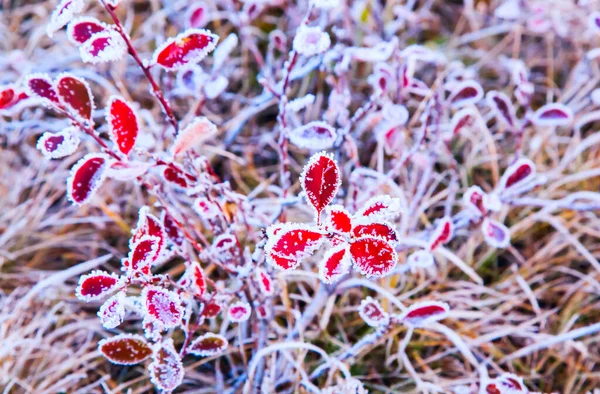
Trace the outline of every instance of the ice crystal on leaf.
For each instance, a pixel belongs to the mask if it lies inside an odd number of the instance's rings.
[[[328,212],[329,214],[327,224],[327,228],[341,233],[350,233],[352,230],[352,217],[343,206],[339,205],[333,205],[328,208]]]
[[[152,349],[145,339],[141,336],[133,334],[119,334],[119,335],[99,341],[98,348],[100,352],[112,363],[120,365],[132,365],[140,363],[150,357],[153,353]]]
[[[372,218],[373,220],[384,219],[390,220],[396,217],[401,213],[400,200],[396,198],[393,198],[387,195],[373,197],[365,203],[357,214],[357,216],[360,216]]]
[[[390,321],[390,317],[388,313],[384,311],[382,307],[379,302],[371,297],[367,297],[366,299],[362,300],[358,310],[360,316],[369,326],[376,327],[387,325]]]
[[[55,32],[56,32],[69,23],[73,19],[75,15],[80,13],[84,10],[85,2],[82,0],[61,0],[57,7],[52,14],[46,30],[48,36],[52,38]]]
[[[46,132],[38,139],[37,147],[45,157],[52,159],[59,159],[68,156],[76,151],[77,147],[79,146],[80,140],[77,135],[78,130],[74,127],[70,127],[56,133]]]
[[[25,80],[24,84],[29,96],[39,98],[44,105],[58,105],[60,104],[57,91],[50,77],[46,74],[30,74]]]
[[[207,5],[203,3],[199,3],[197,4],[191,5],[186,14],[186,21],[188,27],[194,29],[203,28],[206,24],[208,20],[208,14],[209,10],[207,9]]]
[[[265,247],[269,263],[276,268],[285,270],[295,268],[300,262],[304,258],[312,254],[318,247],[322,241],[324,236],[322,232],[305,225],[297,224],[285,224],[274,236],[270,237]]]
[[[67,28],[67,35],[69,39],[73,44],[78,45],[84,44],[87,41],[95,34],[108,30],[109,26],[93,17],[81,17],[72,21]]]
[[[397,240],[398,242],[398,237],[394,228],[390,223],[380,221],[378,222],[373,222],[368,218],[362,218],[357,221],[352,230],[352,235],[357,238],[369,236],[380,238],[385,240],[389,243],[393,245]]]
[[[158,388],[167,392],[171,392],[182,383],[184,375],[184,367],[180,356],[174,347],[173,340],[170,338],[165,340],[161,343],[157,344],[152,357],[152,362],[148,367],[152,383]]]
[[[125,314],[125,292],[119,292],[114,296],[109,298],[105,302],[100,308],[97,314],[104,328],[109,329],[115,328],[121,324],[124,318]]]
[[[210,332],[204,334],[196,339],[190,344],[189,351],[192,354],[203,357],[207,357],[217,355],[223,353],[227,348],[229,344],[227,340],[224,336],[218,334],[210,333]]]
[[[302,24],[297,31],[293,41],[293,49],[298,53],[305,56],[312,56],[323,53],[329,48],[331,43],[329,35],[325,32],[323,32],[321,28],[317,26],[311,27]]]
[[[152,167],[152,163],[137,161],[113,161],[106,170],[106,176],[112,179],[120,181],[131,181],[135,180],[139,177],[147,173],[150,168]]]
[[[265,295],[265,296],[269,296],[273,295],[274,291],[274,284],[273,280],[266,270],[261,268],[256,269],[256,281],[258,282],[261,293]]]
[[[373,237],[363,237],[351,242],[349,248],[352,262],[356,270],[368,277],[383,277],[390,273],[397,263],[397,254],[393,247],[384,239]]]
[[[171,242],[179,248],[182,247],[185,240],[185,235],[183,231],[178,227],[173,217],[164,211],[163,211],[161,216],[163,227],[168,238]]]
[[[325,122],[315,121],[295,129],[290,132],[289,137],[290,141],[295,145],[302,148],[317,150],[326,149],[332,147],[337,138],[337,134],[336,130]]]
[[[504,93],[495,91],[489,91],[486,96],[487,103],[494,113],[499,120],[504,124],[510,128],[514,128],[516,125],[516,111],[513,105],[508,97]]]
[[[341,184],[341,176],[339,167],[332,157],[323,152],[315,154],[311,157],[302,174],[300,181],[309,203],[313,206],[317,214],[317,222],[319,222],[321,213],[325,208],[333,199],[337,193]]]
[[[151,266],[158,258],[160,255],[160,243],[162,242],[159,237],[145,235],[132,245],[128,258],[123,261],[123,265],[128,274],[133,275],[140,274],[149,275]]]
[[[528,159],[522,158],[507,168],[500,181],[500,190],[506,190],[515,189],[531,180],[535,176],[536,168],[534,163]]]
[[[458,135],[462,130],[467,129],[471,127],[475,124],[476,120],[476,116],[475,112],[471,107],[467,107],[460,110],[456,112],[452,118],[451,125],[451,130],[452,136]]]
[[[92,118],[92,114],[94,107],[93,97],[89,86],[86,81],[70,73],[63,73],[56,78],[55,85],[56,90],[60,104],[63,106],[80,122],[93,124]]]
[[[453,89],[448,99],[452,107],[456,108],[460,108],[464,107],[468,105],[473,105],[478,103],[484,96],[483,89],[479,83],[475,81],[469,80],[456,84]]]
[[[430,323],[443,319],[447,316],[450,308],[446,303],[434,301],[425,301],[413,305],[405,312],[401,315],[400,319],[404,324],[415,327],[423,327]]]
[[[180,323],[183,313],[179,296],[174,292],[159,287],[151,286],[144,287],[142,294],[142,298],[146,314],[150,319],[159,323],[166,328],[171,328],[176,327]]]
[[[491,246],[497,248],[506,248],[510,243],[510,232],[507,227],[497,221],[486,218],[483,222],[482,226],[482,230],[484,237],[485,241]]]
[[[319,264],[319,278],[325,283],[333,283],[339,280],[344,275],[348,273],[351,262],[348,247],[344,242],[343,244],[330,248],[322,259]]]
[[[127,52],[127,47],[126,43],[119,33],[111,29],[92,34],[92,35],[80,48],[80,54],[83,61],[89,63],[93,64],[113,61],[121,59]]]
[[[207,30],[201,29],[189,29],[174,38],[169,39],[154,52],[153,62],[170,71],[176,70],[187,64],[199,63],[206,55],[215,49],[219,37]]]
[[[421,250],[415,252],[408,256],[407,264],[411,269],[424,268],[428,268],[434,265],[435,261],[434,262],[434,257],[429,251],[425,250]]]
[[[79,283],[76,292],[77,297],[82,300],[87,302],[104,298],[107,295],[113,292],[123,285],[123,282],[119,276],[113,273],[109,273],[104,271],[96,270],[86,275],[80,276]]]
[[[143,237],[148,236],[155,237],[156,245],[157,249],[155,252],[157,255],[163,252],[165,245],[165,231],[160,220],[149,212],[150,208],[147,206],[143,206],[138,213],[138,222],[129,243],[130,249],[135,249],[135,246]]]
[[[103,154],[90,153],[82,158],[72,167],[70,176],[67,181],[67,195],[70,201],[76,205],[80,205],[87,203],[101,185],[106,175],[106,170],[108,166],[109,160],[107,156]]]
[[[248,320],[250,316],[251,312],[251,307],[247,302],[239,301],[232,304],[228,307],[227,314],[230,322],[237,323],[243,322]]]
[[[111,138],[120,152],[127,156],[134,147],[139,131],[138,119],[130,103],[126,102],[122,97],[114,96],[109,99],[105,110],[107,123],[109,127],[109,133]]]

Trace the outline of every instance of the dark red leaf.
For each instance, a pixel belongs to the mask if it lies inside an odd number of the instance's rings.
[[[504,93],[495,91],[490,91],[487,95],[487,100],[488,104],[492,109],[498,118],[505,124],[512,128],[515,127],[516,121],[516,113],[515,109],[510,100]]]
[[[148,368],[150,373],[151,382],[159,389],[170,393],[182,383],[185,371],[181,358],[175,349],[173,344],[173,340],[170,338],[160,343],[160,347],[154,352],[151,363]]]
[[[77,135],[77,129],[72,126],[57,133],[45,132],[39,139],[36,146],[46,158],[57,159],[65,157],[73,153],[79,145],[80,141]]]
[[[507,169],[503,175],[500,184],[501,189],[508,189],[512,187],[517,186],[532,178],[535,173],[535,164],[527,159],[521,159],[509,167]]]
[[[370,326],[374,327],[378,327],[389,323],[389,314],[383,310],[382,306],[380,305],[378,301],[370,297],[365,298],[367,299],[362,300],[358,312],[362,319]]]
[[[318,153],[311,157],[301,176],[301,184],[309,202],[313,206],[317,213],[317,222],[319,222],[321,213],[325,208],[333,199],[337,193],[341,184],[341,178],[340,171],[335,161],[328,155],[324,153]]]
[[[121,334],[116,336],[99,341],[98,348],[101,353],[112,363],[122,365],[132,365],[140,363],[152,355],[152,349],[145,339],[141,335],[127,334]]]
[[[471,186],[466,192],[463,197],[463,203],[469,208],[473,211],[478,213],[482,215],[486,215],[488,211],[484,204],[484,197],[486,193],[478,186]]]
[[[60,103],[74,116],[80,121],[85,123],[86,122],[93,124],[92,117],[92,112],[94,108],[93,97],[88,84],[84,80],[69,73],[63,73],[57,77],[55,84]]]
[[[362,274],[368,277],[382,277],[390,273],[397,263],[397,255],[393,247],[385,240],[378,238],[366,237],[351,241],[349,250],[354,267]]]
[[[476,119],[474,112],[471,108],[465,108],[455,113],[452,119],[452,126],[451,124],[452,135],[455,136],[460,133],[460,131],[466,128],[472,127],[475,123]]]
[[[111,97],[106,107],[106,118],[111,138],[120,152],[127,156],[134,147],[138,135],[139,127],[137,117],[130,105],[123,99],[119,97]]]
[[[33,74],[28,76],[26,80],[25,85],[30,96],[40,98],[45,104],[49,104],[58,105],[60,104],[57,92],[49,76],[45,74]]]
[[[321,121],[314,121],[292,130],[289,135],[290,141],[295,145],[302,148],[317,150],[330,148],[335,142],[337,137],[337,133],[335,129],[326,123]]]
[[[140,241],[145,236],[155,237],[157,242],[157,249],[153,258],[153,263],[164,250],[166,246],[165,243],[165,231],[159,219],[155,216],[149,213],[149,206],[143,206],[139,211],[137,224],[129,243],[130,249],[134,250],[134,245]]]
[[[85,156],[81,159],[72,167],[70,176],[67,181],[67,193],[69,200],[76,205],[80,205],[89,201],[89,200],[100,186],[105,178],[105,171],[107,167],[108,159],[104,154],[96,154],[92,153]]]
[[[557,103],[545,105],[537,110],[533,116],[532,121],[536,126],[567,126],[573,121],[573,113],[571,109],[563,104]]]
[[[126,267],[128,272],[137,274],[141,273],[145,274],[149,274],[151,265],[158,259],[160,250],[159,247],[161,240],[157,237],[145,235],[132,245],[130,253],[127,259],[128,266]]]
[[[352,230],[352,235],[357,238],[367,236],[371,236],[384,239],[393,244],[398,240],[396,232],[392,225],[388,223],[384,222],[378,222],[372,223],[366,222],[363,218],[362,223],[356,224]]]
[[[183,313],[181,302],[177,293],[157,287],[149,286],[144,288],[142,295],[143,303],[147,314],[152,320],[160,323],[166,328],[176,327],[181,321]]]
[[[190,29],[176,37],[170,39],[155,51],[153,61],[168,70],[175,70],[189,63],[197,63],[215,48],[218,40],[218,36],[206,30],[200,29]]]
[[[479,83],[473,80],[469,80],[458,83],[453,89],[450,95],[448,100],[453,108],[460,108],[469,105],[473,105],[480,101],[483,97],[483,89]]]
[[[196,178],[186,173],[178,166],[174,165],[168,166],[164,168],[163,175],[165,180],[178,186],[185,189],[191,186],[194,181],[195,183]]]
[[[81,276],[79,282],[76,292],[77,297],[86,302],[103,298],[108,294],[114,291],[124,283],[117,274],[97,270],[85,275]]]
[[[433,301],[424,301],[416,304],[412,306],[401,316],[400,320],[405,324],[417,327],[421,327],[431,322],[440,320],[446,317],[450,307],[445,303]]]
[[[163,211],[162,216],[162,223],[166,234],[170,241],[178,247],[182,247],[185,237],[184,233],[177,225],[174,219],[170,215]]]
[[[17,98],[17,94],[14,88],[9,86],[4,86],[0,87],[0,110],[5,109],[7,109],[13,106]]]
[[[212,356],[220,354],[226,350],[228,346],[228,342],[226,338],[221,335],[217,334],[210,333],[206,333],[193,341],[190,345],[189,349],[189,353],[199,356],[206,357]]]
[[[67,31],[68,38],[76,45],[82,44],[89,40],[92,35],[106,30],[108,27],[107,25],[92,17],[82,17],[75,20],[69,24]]]
[[[348,272],[350,264],[350,255],[346,244],[344,243],[330,249],[324,256],[319,265],[319,278],[325,283],[331,283],[335,282]]]
[[[205,304],[204,308],[202,312],[202,316],[208,318],[213,318],[217,316],[223,308],[220,305],[215,302],[210,302],[212,303]]]
[[[430,243],[429,249],[433,251],[439,246],[448,242],[452,239],[453,235],[453,226],[452,221],[448,218],[443,218],[438,224],[431,238]]]

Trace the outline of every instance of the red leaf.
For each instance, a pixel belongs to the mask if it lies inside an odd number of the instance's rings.
[[[370,223],[364,219],[362,221],[355,225],[352,231],[352,235],[357,238],[366,236],[370,236],[374,237],[381,238],[389,242],[390,244],[394,244],[398,240],[397,235],[395,230],[391,224],[384,222],[380,222]]]
[[[172,166],[166,166],[163,172],[163,176],[167,181],[176,185],[182,188],[186,189],[192,185],[192,183],[196,181],[196,178],[186,173],[177,165],[173,164]]]
[[[162,213],[162,221],[165,232],[170,241],[178,247],[182,247],[185,237],[184,233],[177,225],[173,218],[164,211]]]
[[[384,311],[382,307],[379,302],[371,297],[367,297],[366,299],[362,300],[358,311],[360,316],[368,325],[372,327],[377,327],[389,324],[388,323],[390,318],[388,313]]]
[[[62,0],[55,10],[52,14],[46,30],[49,37],[52,37],[55,32],[59,30],[73,19],[75,15],[83,11],[85,4],[83,0]]]
[[[115,328],[121,324],[124,318],[125,314],[124,302],[125,296],[125,292],[119,292],[114,296],[108,299],[100,308],[98,312],[98,315],[104,328],[109,329]]]
[[[301,148],[312,149],[317,150],[330,148],[335,142],[337,137],[337,133],[335,129],[326,123],[321,121],[314,121],[292,130],[289,135],[290,141],[295,145]]]
[[[113,61],[121,59],[127,52],[127,44],[120,34],[114,30],[110,29],[101,32],[95,33],[80,47],[80,54],[83,61],[89,63],[95,64],[97,63]]]
[[[207,21],[207,17],[208,11],[204,3],[199,5],[191,6],[188,11],[187,16],[188,26],[191,28],[201,28],[205,26]]]
[[[4,87],[0,87],[0,110],[2,109],[6,109],[12,107],[17,98],[17,96],[16,92],[14,88],[9,86],[2,86]]]
[[[476,123],[476,118],[475,113],[472,108],[465,108],[456,112],[452,118],[451,127],[453,137],[460,133],[461,130],[472,127]]]
[[[567,126],[573,121],[573,113],[571,109],[563,104],[557,103],[545,105],[537,110],[533,115],[532,122],[537,126]]]
[[[114,291],[118,288],[123,285],[123,282],[117,274],[96,270],[89,274],[81,276],[79,282],[76,292],[77,297],[83,301],[87,302],[104,298],[108,294]]]
[[[108,26],[104,23],[92,17],[82,17],[77,19],[70,23],[67,30],[67,34],[69,39],[73,44],[77,45],[85,43],[93,34],[101,32],[107,30]]]
[[[145,339],[141,335],[127,334],[120,334],[113,337],[100,340],[98,344],[99,351],[112,363],[122,365],[132,365],[140,363],[152,355],[152,349]]]
[[[382,277],[390,273],[397,263],[397,255],[393,247],[386,241],[382,239],[371,237],[366,237],[355,240],[350,243],[350,252],[352,261],[354,266],[360,273],[369,277]]]
[[[148,235],[144,235],[137,242],[132,245],[131,250],[127,259],[127,264],[126,269],[129,273],[133,273],[137,274],[141,273],[145,274],[149,274],[151,265],[158,259],[160,250],[159,251],[160,238]]]
[[[319,278],[325,283],[331,283],[335,282],[348,272],[350,264],[350,256],[347,245],[345,243],[329,249],[319,264]]]
[[[516,113],[515,109],[510,100],[504,93],[495,91],[489,91],[486,97],[488,104],[499,119],[505,124],[512,128],[516,126]]]
[[[515,186],[521,185],[532,178],[535,174],[536,169],[535,164],[528,159],[520,159],[515,163],[507,168],[500,181],[500,189],[508,189]]]
[[[220,235],[214,239],[212,245],[212,249],[213,253],[218,260],[223,263],[233,263],[235,259],[239,257],[239,251],[238,242],[235,236],[229,233],[225,233]]]
[[[46,157],[52,159],[57,159],[65,157],[73,153],[79,145],[80,141],[77,135],[77,128],[73,127],[69,127],[57,133],[45,132],[39,139],[36,146],[42,153]]]
[[[206,357],[217,355],[223,353],[227,348],[229,344],[227,340],[224,336],[217,334],[212,333],[208,332],[193,341],[190,345],[189,349],[189,353],[199,356]]]
[[[89,200],[100,186],[105,178],[105,171],[107,167],[108,159],[107,155],[90,153],[82,158],[72,167],[70,176],[67,181],[67,194],[70,201],[77,205],[81,205],[89,201]]]
[[[117,180],[122,181],[132,181],[145,174],[152,167],[151,163],[136,161],[115,161],[109,167],[106,172],[107,177]]]
[[[317,213],[317,222],[319,222],[321,213],[324,209],[333,199],[337,193],[341,184],[341,177],[339,168],[333,158],[323,152],[315,154],[311,157],[302,174],[300,181],[308,199],[309,203],[313,206]]]
[[[484,201],[484,196],[487,194],[478,186],[471,186],[465,193],[463,196],[463,203],[472,211],[477,213],[481,215],[486,215],[488,210],[485,206]]]
[[[482,224],[482,230],[484,237],[485,241],[491,246],[497,248],[506,248],[510,243],[510,232],[507,227],[500,223],[486,218]]]
[[[280,269],[287,269],[294,268],[299,264],[300,260],[308,256],[318,247],[324,236],[323,233],[306,226],[298,224],[287,224],[275,235],[270,237],[265,247],[270,264]],[[284,260],[279,260],[278,257]]]
[[[137,224],[129,243],[130,249],[133,250],[136,243],[138,243],[143,237],[148,236],[155,237],[157,242],[157,249],[155,252],[153,263],[165,249],[165,231],[159,219],[155,216],[149,213],[149,206],[143,206],[139,211]]]
[[[198,63],[209,53],[215,48],[218,40],[218,36],[206,30],[200,29],[189,29],[176,37],[168,40],[154,52],[153,62],[168,70],[175,70],[189,63]]]
[[[138,135],[139,127],[137,117],[131,106],[125,100],[120,97],[114,96],[110,98],[106,107],[106,119],[109,126],[109,133],[113,141],[120,152],[127,156],[134,147]]]
[[[258,268],[256,272],[256,279],[259,285],[262,294],[266,296],[270,296],[274,294],[273,281],[269,274],[262,268]]]
[[[405,324],[416,327],[422,327],[429,323],[440,320],[446,317],[450,308],[446,303],[433,301],[425,301],[413,305],[401,316],[400,320]]]
[[[215,136],[218,132],[216,125],[205,117],[197,117],[186,127],[178,135],[174,142],[173,149],[174,156],[177,156],[185,152],[190,149],[193,149],[207,140]]]
[[[345,234],[350,232],[352,229],[352,220],[350,215],[343,206],[339,205],[333,205],[329,209],[328,229],[330,227],[334,230]]]
[[[47,105],[50,104],[58,105],[60,104],[57,92],[50,78],[47,74],[30,74],[26,79],[25,84],[28,94],[33,97],[37,97],[41,99],[43,103]]]
[[[250,316],[251,312],[251,308],[249,304],[245,302],[239,301],[230,305],[227,312],[230,322],[237,323],[243,322],[248,320]]]
[[[503,394],[498,387],[496,383],[488,383],[486,386],[486,394]]]
[[[84,80],[69,73],[63,73],[57,77],[55,84],[58,97],[60,102],[75,118],[84,123],[88,122],[93,125],[92,116],[92,112],[94,108],[93,97],[88,84]]]
[[[393,198],[387,195],[379,195],[371,198],[364,204],[362,208],[357,214],[357,216],[370,217],[374,219],[380,218],[383,219],[392,219],[397,216],[398,216],[401,211],[400,206],[400,202],[398,198]]]
[[[159,349],[155,351],[152,358],[152,362],[148,367],[150,374],[151,381],[158,389],[170,392],[176,388],[182,383],[184,375],[184,367],[181,358],[175,349],[173,344],[173,340],[170,338],[161,343]]]
[[[483,97],[483,89],[479,83],[473,80],[469,80],[458,83],[453,89],[448,99],[448,100],[453,108],[461,108],[468,105],[473,105],[479,102]]]
[[[174,292],[153,286],[146,286],[142,292],[142,298],[146,313],[152,320],[160,323],[165,328],[173,328],[180,324],[183,313],[179,296]]]
[[[212,302],[205,305],[201,315],[202,316],[206,318],[213,318],[217,316],[223,308],[220,305],[215,302]]]
[[[429,248],[431,251],[435,250],[439,246],[448,242],[452,239],[453,235],[453,226],[452,222],[450,218],[443,218],[438,224],[431,238]]]
[[[194,291],[194,295],[198,297],[202,297],[206,293],[207,287],[206,278],[204,273],[199,263],[197,262],[192,262],[189,267],[190,273],[191,282],[191,286]]]

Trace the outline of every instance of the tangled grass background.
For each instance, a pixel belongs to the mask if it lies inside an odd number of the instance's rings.
[[[286,95],[290,100],[312,94],[316,97],[301,115],[291,116],[294,127],[318,119],[347,131],[345,142],[332,148],[345,176],[340,199],[350,205],[351,193],[403,195],[409,206],[400,236],[425,237],[438,217],[462,211],[461,196],[471,184],[492,191],[506,168],[518,157],[530,158],[546,181],[504,205],[496,217],[510,229],[511,245],[501,250],[486,244],[476,224],[460,228],[445,249],[475,271],[478,281],[467,275],[445,255],[437,254],[435,268],[410,270],[380,279],[352,278],[331,290],[315,276],[317,256],[294,271],[276,273],[275,317],[262,343],[284,343],[295,328],[297,340],[321,349],[334,358],[352,349],[351,357],[344,360],[352,375],[371,393],[437,392],[482,393],[481,378],[510,372],[522,377],[531,392],[588,393],[600,386],[600,219],[600,133],[600,28],[593,25],[600,3],[594,0],[374,1],[340,2],[335,9],[318,13],[312,20],[330,34],[332,50],[327,55],[300,59]],[[141,206],[158,202],[143,184],[107,180],[91,204],[76,208],[65,198],[65,182],[71,166],[86,152],[99,150],[92,139],[81,138],[83,149],[62,160],[45,160],[35,146],[42,132],[62,130],[69,122],[38,105],[0,115],[0,385],[4,393],[140,393],[154,390],[143,364],[129,367],[113,366],[97,352],[98,339],[110,336],[96,316],[98,305],[82,303],[73,293],[80,275],[96,268],[117,272]],[[223,75],[229,83],[220,95],[208,99],[204,80],[183,81],[176,73],[156,72],[160,86],[182,124],[200,114],[218,126],[219,134],[199,149],[221,178],[265,212],[284,204],[288,221],[310,222],[311,211],[296,199],[283,197],[286,179],[281,176],[280,97],[271,93],[284,76],[295,33],[307,12],[307,2],[267,1],[206,1],[206,27],[222,39],[235,32],[240,42],[216,74]],[[57,73],[67,70],[90,81],[99,108],[115,92],[138,104],[147,146],[153,152],[167,151],[173,142],[168,124],[141,71],[131,58],[95,65],[82,62],[76,47],[67,41],[64,30],[49,39],[45,28],[56,5],[54,1],[0,0],[0,83],[19,85],[30,72]],[[484,121],[439,144],[454,110],[439,110],[435,132],[419,144],[422,116],[437,95],[443,98],[447,82],[474,78],[486,91],[499,90],[514,98],[516,89],[511,72],[516,60],[522,60],[534,89],[529,106],[516,104],[520,120],[546,103],[561,102],[575,114],[570,126],[538,126],[526,121],[521,131],[506,128],[483,101],[476,105]],[[378,298],[386,310],[395,309],[390,297],[406,305],[431,299],[448,303],[452,311],[443,322],[475,356],[475,366],[445,333],[417,327],[408,343],[402,343],[407,327],[396,326],[375,342],[352,348],[373,330],[358,316],[357,307],[366,296]],[[261,331],[252,329],[238,342],[237,326],[223,328],[214,320],[206,328],[224,332],[231,341],[225,356],[185,360],[186,378],[176,392],[240,392]],[[150,59],[156,46],[189,27],[189,1],[124,0],[116,10],[141,57]],[[312,387],[343,393],[349,388],[337,374],[323,375],[306,385],[308,377],[323,361],[317,353],[294,349],[266,355],[265,381],[254,389],[265,392],[308,392]],[[387,85],[386,98],[409,109],[410,119],[398,132],[391,147],[381,137],[382,99],[374,98],[378,63],[387,64],[398,82],[407,57],[401,53],[415,43],[424,46],[428,60],[419,62],[413,74],[422,83],[409,92]],[[288,143],[289,197],[300,192],[298,180],[311,151]],[[165,187],[160,196],[175,202],[191,228],[206,235],[210,232],[179,194]],[[341,60],[349,47],[366,48],[397,39],[391,56],[379,62],[368,61],[375,51]],[[109,17],[99,2],[88,1],[85,14],[109,23]],[[178,278],[186,267],[175,258],[159,270]],[[254,225],[242,239],[252,251],[263,229]],[[380,175],[349,181],[359,165]],[[204,267],[214,281],[228,279],[216,265]],[[129,318],[119,330],[139,331],[139,321]],[[399,264],[405,262],[412,249],[399,249]],[[210,55],[201,65],[210,72]]]

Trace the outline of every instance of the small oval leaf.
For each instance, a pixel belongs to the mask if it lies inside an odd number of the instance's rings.
[[[390,317],[388,313],[384,311],[382,307],[379,302],[371,297],[367,297],[366,299],[362,300],[358,310],[360,316],[369,326],[373,327],[377,327],[386,325],[390,322]]]
[[[379,238],[369,237],[365,237],[351,242],[349,249],[353,265],[360,273],[369,277],[382,277],[390,273],[397,263],[397,254],[393,247],[385,240]]]
[[[201,29],[189,29],[176,37],[168,40],[154,52],[153,62],[170,71],[178,69],[187,64],[199,63],[209,53],[215,48],[219,37],[207,30]]]
[[[119,276],[113,273],[109,273],[105,271],[95,270],[88,274],[80,277],[79,283],[76,292],[77,297],[83,301],[87,302],[104,298],[109,293],[113,292],[123,284],[123,282]]]
[[[183,313],[179,296],[174,292],[153,286],[148,286],[144,288],[141,296],[146,314],[154,321],[159,323],[165,328],[173,328],[180,324]]]
[[[250,316],[251,312],[251,306],[247,303],[242,301],[238,301],[230,305],[227,311],[228,319],[229,317],[230,322],[237,323],[243,322],[248,320]]]
[[[573,111],[568,107],[563,104],[557,103],[545,105],[537,110],[532,117],[532,122],[537,126],[567,126],[571,124],[573,120]]]
[[[486,218],[482,224],[482,230],[484,237],[485,241],[491,246],[497,248],[505,248],[509,246],[510,242],[510,232],[508,228],[502,224],[496,221]]]
[[[73,44],[78,45],[83,44],[91,38],[93,34],[105,31],[109,28],[105,23],[101,22],[95,18],[91,17],[81,17],[72,21],[69,25],[67,31],[67,35],[69,39]]]
[[[227,340],[224,336],[217,334],[212,333],[208,332],[193,341],[190,345],[189,349],[189,353],[193,354],[197,356],[206,357],[218,355],[224,352],[227,348],[229,344]]]
[[[295,145],[301,148],[311,149],[315,150],[328,149],[332,147],[337,138],[337,133],[335,129],[326,123],[321,121],[314,121],[292,130],[289,135],[290,141]]]
[[[101,185],[105,177],[108,164],[108,157],[103,154],[90,153],[82,158],[72,167],[70,176],[67,181],[67,195],[70,201],[76,205],[81,205],[87,203]]]
[[[99,341],[98,348],[101,353],[112,363],[120,365],[132,365],[140,363],[152,355],[152,349],[143,337],[139,335],[129,334],[121,334],[116,336]]]
[[[79,146],[80,140],[77,136],[77,128],[73,127],[69,127],[57,133],[45,132],[39,139],[36,146],[46,158],[53,159],[59,159],[68,156],[76,151],[77,147]]]
[[[405,312],[401,315],[400,319],[404,324],[416,327],[422,327],[432,322],[441,320],[447,316],[450,308],[447,303],[432,301],[425,301],[413,305]]]
[[[93,125],[92,114],[94,108],[93,97],[89,85],[84,80],[69,73],[63,73],[56,78],[55,85],[57,94],[60,102],[75,118],[84,123],[88,122]]]
[[[184,376],[184,367],[181,358],[175,349],[173,344],[173,340],[170,338],[161,343],[155,351],[152,358],[152,362],[148,367],[150,374],[151,382],[158,388],[167,392],[171,392],[182,383]]]
[[[339,168],[337,164],[332,157],[323,152],[315,154],[311,157],[302,174],[300,181],[309,203],[313,206],[317,214],[317,222],[319,222],[321,213],[325,208],[333,199],[337,193],[341,184],[341,176]]]

